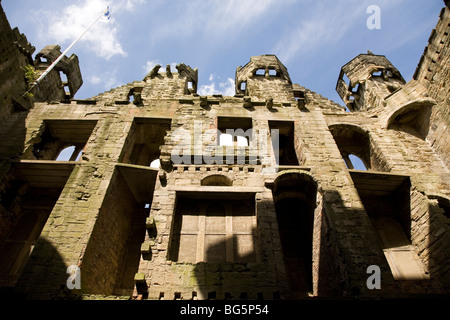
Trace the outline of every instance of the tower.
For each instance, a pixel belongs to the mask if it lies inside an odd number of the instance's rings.
[[[360,54],[342,67],[336,87],[338,93],[350,111],[361,111],[368,110],[377,106],[378,102],[382,100],[400,88],[406,83],[400,73],[384,55],[375,55],[369,51],[367,54]]]
[[[273,99],[276,97],[281,100],[285,100],[289,101],[293,99],[292,90],[292,83],[286,68],[275,55],[269,55],[255,56],[251,57],[250,61],[244,66],[238,67],[236,71],[236,94],[255,97],[255,99],[262,101]]]

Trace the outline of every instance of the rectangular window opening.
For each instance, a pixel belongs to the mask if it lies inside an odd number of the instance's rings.
[[[350,174],[367,213],[377,234],[379,242],[395,280],[422,280],[427,278],[425,271],[425,267],[415,251],[411,238],[411,202],[410,193],[411,185],[408,177],[390,175],[382,176],[378,173],[361,172],[351,171]],[[384,183],[379,183],[381,178]]]
[[[381,77],[382,75],[382,71],[376,71],[372,73],[372,76],[375,77]]]
[[[265,69],[261,68],[259,70],[258,68],[255,72],[255,75],[260,76],[264,76],[265,74]]]
[[[192,263],[204,262],[209,263],[238,262],[256,262],[255,244],[256,230],[256,219],[253,199],[225,198],[197,198],[202,195],[196,195],[189,198],[181,197],[177,199],[174,224],[171,236],[170,260],[179,262]],[[203,205],[199,206],[200,201]]]
[[[298,166],[299,162],[296,154],[294,142],[294,122],[290,121],[269,121],[269,126],[271,134],[272,145],[276,160],[278,165],[289,165]]]
[[[97,122],[96,120],[44,120],[43,125],[44,128],[39,137],[40,141],[32,146],[32,155],[35,157],[28,160],[62,160],[58,158],[63,151],[67,154],[72,150],[72,152],[67,159],[65,158],[61,161],[74,161],[80,156],[80,152],[86,145],[90,137]],[[66,150],[69,146],[73,149]]]
[[[243,93],[245,93],[246,89],[247,83],[248,82],[244,81],[240,83],[240,91]]]
[[[217,140],[219,146],[231,146],[246,147],[250,146],[252,138],[252,119],[250,118],[218,117],[217,123],[218,131],[219,136]]]

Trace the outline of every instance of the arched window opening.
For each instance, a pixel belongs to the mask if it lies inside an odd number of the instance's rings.
[[[429,131],[430,125],[430,120],[432,108],[430,103],[417,102],[413,102],[400,108],[395,112],[394,112],[388,121],[388,128],[401,131],[417,137],[423,140],[427,137]]]
[[[288,281],[292,298],[298,298],[304,296],[309,292],[312,292],[313,283],[312,276],[313,271],[312,264],[312,245],[314,221],[314,215],[317,193],[317,183],[307,174],[299,172],[290,172],[281,173],[274,181],[273,194],[284,262]]]
[[[206,177],[201,180],[201,185],[204,186],[232,186],[232,180],[229,178],[223,175],[217,175],[219,174],[215,175],[211,175]]]
[[[377,149],[368,132],[355,125],[347,124],[337,124],[329,126],[329,128],[344,161],[348,169],[364,170],[389,171],[388,166],[384,158]]]
[[[56,161],[78,161],[81,157],[82,153],[82,149],[79,147],[74,146],[71,146],[67,147],[62,150],[61,151],[56,159]]]
[[[352,154],[346,156],[344,156],[344,160],[348,169],[364,170],[368,170],[367,169],[363,161],[359,157]]]
[[[25,152],[26,159],[41,160],[75,161],[77,161],[81,158],[82,150],[86,145],[91,134],[97,122],[92,120],[44,120],[41,128],[42,132],[34,139],[35,143],[27,150]]]
[[[130,129],[124,154],[121,158],[120,162],[149,167],[159,168],[155,159],[159,159],[161,155],[160,147],[164,144],[165,137],[170,129],[171,119],[141,118],[135,118]]]

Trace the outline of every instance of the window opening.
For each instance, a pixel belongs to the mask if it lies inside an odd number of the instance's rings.
[[[259,70],[258,68],[255,72],[255,75],[262,76],[266,75],[265,74],[265,69],[261,68]]]
[[[271,134],[272,141],[272,145],[276,160],[278,165],[291,165],[298,166],[299,164],[295,149],[294,142],[294,122],[290,121],[269,121],[269,126]]]
[[[252,200],[214,199],[200,199],[179,198],[176,207],[175,220],[172,235],[171,260],[180,262],[193,263],[204,262],[211,263],[234,262],[256,262],[255,242],[256,217],[254,213],[254,205]]]
[[[350,81],[348,77],[345,73],[344,74],[343,72],[342,79],[349,88],[350,86]]]
[[[165,144],[164,139],[169,129],[170,131],[170,125],[171,121],[167,119],[139,118],[135,118],[131,127],[127,141],[127,146],[120,162],[155,168],[159,168],[161,164],[160,159],[161,152],[160,147]]]
[[[218,117],[218,144],[221,146],[235,146],[246,147],[250,146],[251,141],[252,137],[252,118],[242,118],[222,117]]]
[[[345,162],[348,169],[365,170],[367,170],[366,166],[365,166],[363,161],[358,157],[352,154],[351,154],[346,157],[344,157]]]
[[[34,159],[41,160],[75,161],[77,161],[81,158],[82,152],[96,124],[96,121],[86,120],[45,120],[44,123],[45,128],[40,136],[35,139],[40,141],[32,146],[31,154],[27,150],[26,154],[34,156]]]
[[[374,170],[383,171],[386,165],[381,157],[374,158],[374,145],[368,133],[358,126],[342,124],[339,124],[330,126],[330,130],[343,159],[348,169],[367,170]]]
[[[382,71],[376,71],[372,73],[372,76],[375,77],[381,77],[383,73]]]
[[[245,93],[246,89],[247,83],[246,81],[242,81],[240,84],[240,91],[243,93]]]
[[[288,281],[292,298],[297,298],[306,295],[307,292],[311,292],[313,283],[312,277],[313,225],[317,193],[317,184],[310,176],[295,172],[280,175],[274,182],[274,186],[272,190],[274,199],[282,252]]]
[[[374,174],[367,172],[362,173],[354,171],[350,173],[366,212],[377,234],[379,243],[382,249],[395,280],[417,280],[426,278],[424,265],[418,256],[412,243],[411,236],[411,184],[409,178],[403,176],[387,175],[383,177],[380,173]],[[384,183],[379,183],[381,178]]]

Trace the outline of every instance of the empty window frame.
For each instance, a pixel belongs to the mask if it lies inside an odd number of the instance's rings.
[[[223,146],[236,146],[245,147],[249,147],[252,139],[252,118],[222,117],[218,117],[217,123],[218,133],[218,145]]]
[[[189,263],[196,263],[203,262],[212,263],[235,262],[256,262],[255,238],[256,234],[256,218],[254,208],[254,200],[248,199],[206,199],[178,198],[176,207],[174,224],[172,234],[170,254],[170,260]]]
[[[60,195],[73,168],[74,164],[54,163],[15,163],[14,168],[7,176],[0,186],[0,211],[3,215],[2,224],[3,229],[0,235],[0,278],[1,286],[7,286],[12,287],[19,278],[26,263],[37,242],[46,243],[45,238],[40,238],[42,230]]]
[[[425,269],[423,264],[417,255],[411,240],[411,203],[410,192],[411,186],[409,178],[405,176],[399,176],[391,174],[387,175],[385,174],[353,171],[350,174],[367,213],[377,234],[379,243],[383,251],[392,273],[394,279],[401,280],[417,280],[426,279]]]
[[[241,94],[245,94],[246,92],[247,85],[247,81],[241,81],[239,85],[239,90]]]
[[[56,161],[77,161],[81,158],[82,150],[80,147],[81,146],[71,146],[67,147],[61,151],[56,159]]]
[[[364,170],[368,170],[367,169],[363,161],[359,157],[352,154],[351,154],[344,156],[344,160],[348,169]]]
[[[164,138],[170,129],[171,119],[143,118],[135,118],[131,127],[124,149],[121,162],[126,163],[145,166],[159,167],[158,162],[161,153],[160,148],[164,143]]]
[[[257,76],[264,76],[265,74],[265,70],[264,68],[260,68],[258,69],[253,73]]]
[[[43,124],[43,130],[41,135],[37,138],[38,142],[33,145],[32,153],[35,159],[40,160],[51,160],[74,161],[81,156],[81,152],[84,148],[97,122],[96,120],[45,120]],[[70,150],[74,150],[73,151],[67,160],[67,153],[70,153]],[[70,149],[65,150],[64,154],[61,155],[62,151],[70,146]],[[63,157],[62,159],[57,157]]]
[[[291,293],[293,298],[304,296],[306,292],[312,292],[313,283],[312,276],[313,270],[312,265],[314,213],[317,195],[317,185],[310,175],[302,173],[285,171],[287,172],[280,175],[274,182],[273,194],[281,244],[286,273]]]
[[[330,130],[340,152],[342,157],[345,162],[348,169],[369,170],[371,169],[371,149],[370,138],[367,132],[364,131],[358,127],[351,125],[339,124],[337,125],[330,126]]]
[[[290,121],[269,121],[269,127],[271,134],[272,141],[272,145],[277,163],[279,165],[291,165],[298,166],[299,162],[296,153],[294,143],[294,122]]]

